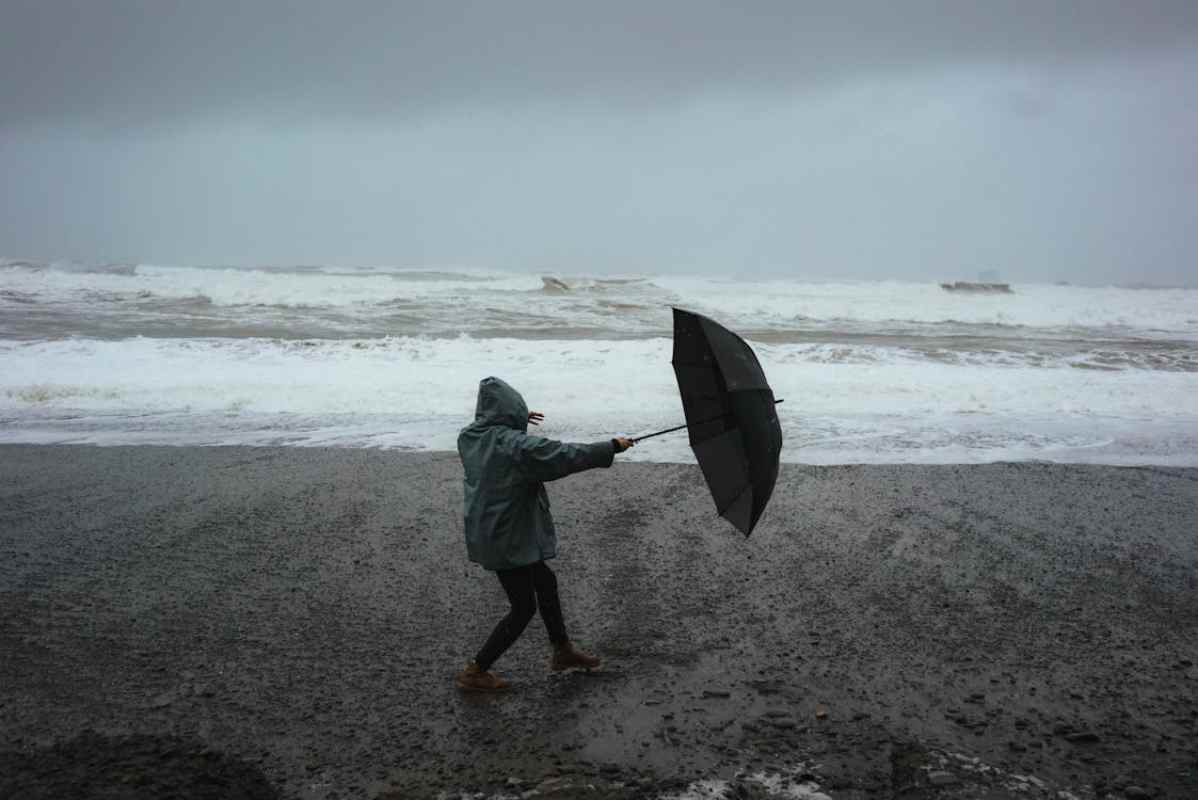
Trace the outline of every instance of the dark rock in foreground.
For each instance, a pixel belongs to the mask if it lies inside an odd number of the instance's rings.
[[[169,737],[143,735],[105,736],[89,730],[70,740],[49,746],[0,753],[0,797],[27,800],[70,800],[74,798],[93,800],[148,800],[152,798],[174,798],[178,800],[277,800],[279,795],[256,766],[213,750],[198,742]]]

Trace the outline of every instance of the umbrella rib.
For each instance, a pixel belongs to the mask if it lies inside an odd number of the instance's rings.
[[[722,508],[717,505],[717,511],[720,516],[723,516],[726,512],[729,509],[734,505],[748,492],[752,491],[753,487],[750,485],[745,487],[741,492]]]

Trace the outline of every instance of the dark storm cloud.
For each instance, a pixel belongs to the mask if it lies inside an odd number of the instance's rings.
[[[659,105],[714,91],[797,89],[873,76],[987,63],[1039,65],[1111,58],[1144,50],[1194,46],[1198,39],[1198,4],[1192,0],[1141,2],[1114,0],[999,2],[714,2],[511,3],[507,2],[271,2],[242,0],[6,0],[0,10],[0,122],[8,125],[89,120],[132,125],[211,118],[308,120],[315,115],[412,115],[443,106],[473,107],[580,98],[602,104]],[[1040,99],[1026,96],[1012,101],[1018,113],[1039,114]]]
[[[1013,280],[1197,282],[1194,139],[1198,138],[1198,3],[1193,0],[1052,2],[680,2],[268,2],[264,0],[0,0],[0,256],[176,263],[372,263],[659,272],[739,272],[923,279],[967,276],[994,267]]]

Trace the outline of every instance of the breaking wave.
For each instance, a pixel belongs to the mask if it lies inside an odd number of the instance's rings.
[[[472,411],[475,381],[486,374],[502,374],[551,414],[545,434],[579,440],[676,426],[681,412],[671,369],[671,305],[707,314],[741,333],[753,344],[779,397],[787,460],[813,463],[970,461],[1038,458],[1106,463],[1198,464],[1198,291],[1015,285],[1011,294],[952,293],[933,283],[761,281],[652,276],[592,277],[466,269],[314,266],[208,267],[25,261],[0,259],[0,441],[86,441],[98,443],[305,444],[453,449],[457,430]],[[685,435],[636,450],[635,459],[689,461]]]
[[[944,292],[934,283],[872,282],[816,283],[797,281],[722,281],[713,279],[633,276],[620,278],[522,274],[476,270],[313,267],[184,267],[120,264],[39,263],[11,260],[0,261],[0,304],[32,303],[74,308],[77,314],[105,314],[105,305],[137,301],[150,312],[152,304],[198,300],[222,310],[315,311],[317,316],[334,314],[351,335],[355,319],[364,323],[360,334],[376,335],[377,316],[390,308],[402,308],[418,318],[453,318],[466,328],[503,329],[505,317],[542,317],[564,327],[595,328],[614,336],[653,335],[669,329],[669,306],[678,305],[716,317],[740,330],[768,335],[822,331],[850,334],[968,335],[1013,338],[1052,335],[1068,338],[1101,336],[1198,340],[1198,290],[1139,291],[1128,289],[1025,285],[1009,295],[963,295]],[[431,333],[432,329],[390,329],[389,333]],[[136,333],[136,318],[128,326]]]

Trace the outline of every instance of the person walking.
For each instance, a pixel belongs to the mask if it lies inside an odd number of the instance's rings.
[[[575,649],[566,632],[555,577],[545,561],[556,556],[556,535],[544,483],[592,468],[612,466],[614,455],[634,445],[624,436],[592,444],[566,443],[528,434],[528,424],[538,425],[545,417],[539,412],[530,412],[521,394],[501,379],[489,376],[480,382],[474,421],[459,432],[458,447],[464,470],[464,529],[468,557],[486,569],[496,573],[511,606],[477,654],[455,678],[456,686],[467,691],[500,691],[511,685],[489,671],[493,663],[517,640],[539,608],[553,648],[550,665],[553,670],[599,667],[600,659]]]

